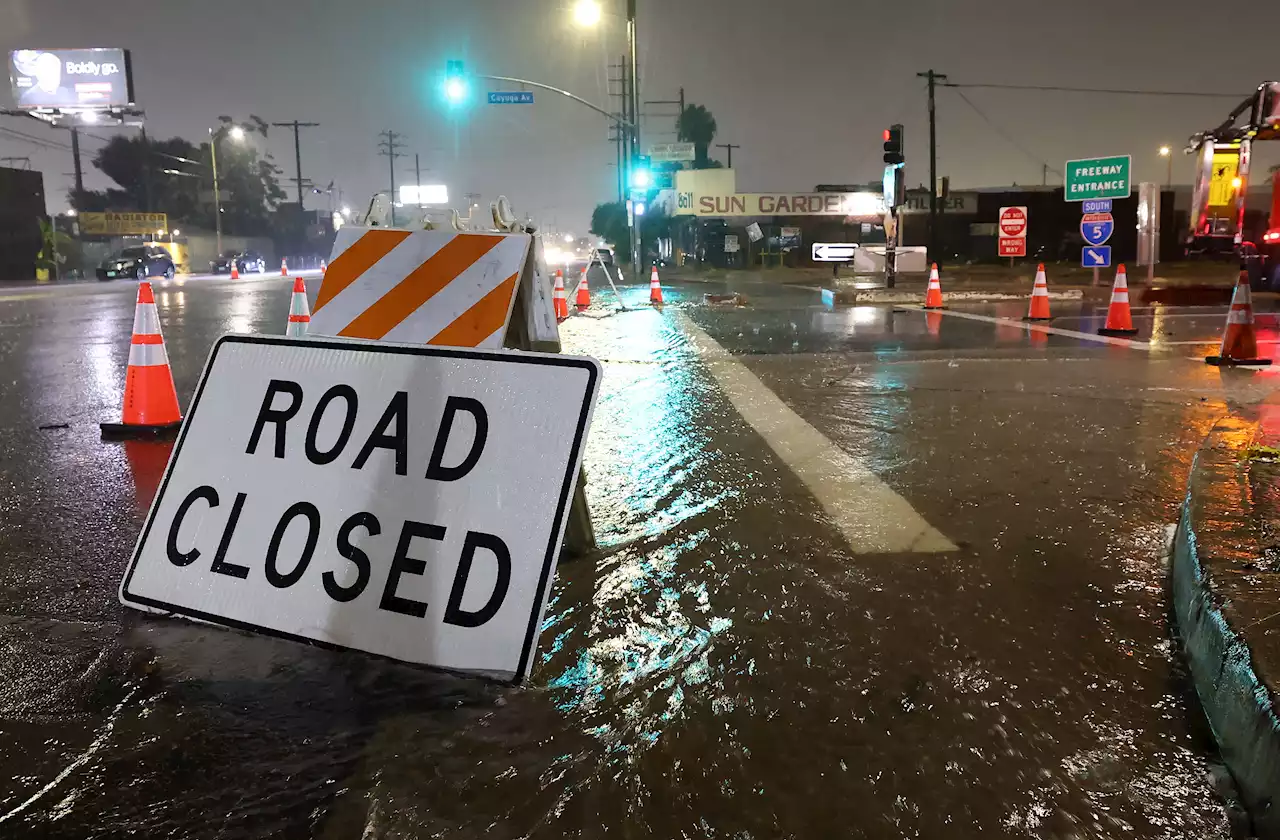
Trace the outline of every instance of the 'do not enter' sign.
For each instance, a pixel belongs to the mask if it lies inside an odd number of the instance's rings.
[[[528,353],[488,352],[343,340],[224,336],[211,354],[119,592],[126,606],[413,662],[518,681],[528,675],[601,374],[593,359]]]

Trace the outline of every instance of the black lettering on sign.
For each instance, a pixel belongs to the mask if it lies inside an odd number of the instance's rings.
[[[440,481],[454,481],[462,478],[476,466],[487,438],[488,426],[487,412],[479,401],[471,398],[450,396],[446,403],[438,433],[425,478]],[[442,466],[442,461],[457,411],[465,411],[471,414],[477,427],[470,450],[461,463],[453,467]]]
[[[350,437],[355,423],[358,405],[358,397],[353,388],[343,383],[332,387],[324,393],[318,402],[312,416],[305,442],[306,457],[315,465],[326,465],[337,459]],[[346,404],[346,414],[341,431],[333,447],[328,452],[321,452],[316,446],[316,436],[323,416],[330,403],[340,397]]]
[[[403,476],[407,475],[407,429],[408,393],[400,390],[394,395],[382,417],[352,464],[352,469],[362,469],[375,449],[389,449],[395,452],[395,470],[397,475]],[[387,429],[392,423],[396,424],[394,433],[388,434]]]
[[[191,491],[178,507],[169,531],[166,546],[168,559],[174,566],[183,567],[190,565],[198,559],[201,553],[198,548],[193,547],[190,551],[183,553],[177,546],[178,533],[185,516],[192,505],[198,500],[202,499],[208,502],[211,509],[217,507],[220,501],[218,494],[215,489],[209,486],[200,486]]]
[[[269,382],[245,454],[254,454],[265,426],[267,422],[275,423],[275,438],[274,457],[284,459],[285,447],[285,424],[296,415],[302,405],[303,393],[300,385],[296,382],[274,379]],[[277,393],[288,394],[291,398],[289,405],[281,410],[272,408],[273,401]]]
[[[494,535],[477,532],[468,532],[465,541],[443,620],[447,624],[463,627],[478,627],[492,619],[501,607],[509,586],[511,574],[511,558],[508,548],[502,540]],[[461,605],[477,548],[482,548],[493,554],[497,562],[497,577],[494,588],[485,604],[476,611],[463,610]]]
[[[247,497],[246,493],[241,492],[237,494],[210,570],[215,573],[223,574],[241,579],[246,579],[249,573],[249,568],[224,561],[237,523]]]
[[[421,618],[425,616],[428,607],[426,603],[398,597],[396,592],[401,574],[423,575],[426,569],[425,561],[409,557],[408,553],[412,540],[416,538],[443,540],[446,532],[445,527],[408,520],[404,523],[379,606],[384,610]]]
[[[319,512],[315,506],[308,502],[299,502],[288,508],[282,516],[273,533],[268,547],[264,572],[268,582],[277,588],[286,589],[299,581],[305,572],[311,560],[318,541],[321,522]],[[291,522],[299,516],[304,516],[308,521],[307,539],[300,558],[293,571],[287,574],[281,574],[277,567],[277,557],[280,544]]]
[[[337,539],[337,547],[339,555],[351,561],[357,570],[357,579],[350,587],[344,587],[339,585],[333,572],[327,570],[322,576],[323,585],[328,595],[334,600],[340,603],[350,602],[359,596],[365,589],[370,579],[371,565],[368,555],[350,541],[351,532],[358,527],[364,527],[370,536],[375,536],[381,533],[381,527],[378,519],[372,513],[360,512],[347,519],[338,530]]]

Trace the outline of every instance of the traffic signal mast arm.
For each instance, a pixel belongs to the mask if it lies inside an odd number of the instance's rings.
[[[535,87],[562,95],[579,103],[593,110],[620,125],[634,130],[635,124],[588,101],[568,91],[534,81],[519,78],[480,74],[475,74],[476,78],[494,81],[515,83]]]

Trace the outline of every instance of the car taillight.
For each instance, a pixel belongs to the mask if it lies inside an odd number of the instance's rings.
[[[1268,232],[1263,235],[1263,241],[1269,242],[1274,241],[1280,241],[1280,230],[1274,230]]]

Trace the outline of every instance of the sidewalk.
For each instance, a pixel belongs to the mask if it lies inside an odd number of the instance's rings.
[[[894,303],[922,301],[927,285],[927,273],[900,274],[893,292],[883,288],[883,275],[856,275],[842,268],[839,277],[834,279],[830,268],[779,268],[728,270],[722,269],[698,270],[672,267],[663,270],[663,278],[686,282],[749,283],[763,282],[834,289],[840,302]],[[1196,303],[1228,303],[1239,272],[1231,263],[1202,263],[1173,263],[1158,267],[1153,283],[1148,287],[1145,267],[1128,272],[1128,283],[1138,302],[1155,301],[1168,296],[1197,298]],[[1034,282],[1036,265],[1003,266],[979,265],[943,268],[940,273],[944,295],[976,300],[1022,299],[1028,297]],[[1093,285],[1092,271],[1072,265],[1048,264],[1046,268],[1050,297],[1058,299],[1108,299],[1115,276],[1114,268],[1102,270],[1099,285]]]
[[[1237,411],[1217,424],[1197,454],[1174,542],[1172,562],[1173,613],[1194,685],[1223,757],[1236,782],[1259,838],[1280,838],[1280,706],[1276,705],[1280,682],[1280,393],[1258,406]],[[1224,370],[1222,376],[1238,376],[1242,372]]]

